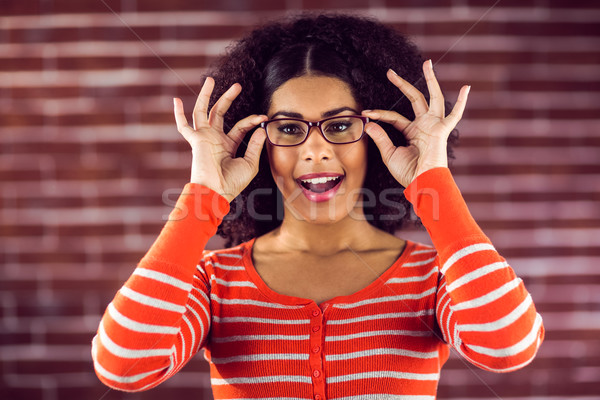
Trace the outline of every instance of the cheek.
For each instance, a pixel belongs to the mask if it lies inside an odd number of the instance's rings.
[[[367,140],[362,140],[352,145],[352,149],[343,153],[341,157],[343,163],[349,171],[351,171],[353,176],[360,180],[361,185],[366,175],[367,166],[368,142]]]
[[[270,167],[273,178],[279,187],[279,182],[278,177],[287,177],[292,175],[295,162],[294,163],[295,158],[291,153],[290,149],[283,148],[279,148],[268,144],[267,149],[267,153]]]

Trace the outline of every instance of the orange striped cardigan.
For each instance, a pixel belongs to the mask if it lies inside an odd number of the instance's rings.
[[[190,183],[186,186],[161,234],[108,307],[93,340],[92,350],[96,374],[107,386],[126,391],[137,391],[152,388],[176,373],[193,355],[203,348],[210,364],[211,382],[215,399],[275,398],[280,399],[435,399],[441,366],[448,358],[450,346],[476,366],[490,371],[505,372],[522,367],[532,360],[543,338],[542,320],[523,284],[472,219],[448,169],[438,168],[422,174],[404,191],[431,237],[434,248],[409,241],[398,260],[371,284],[352,295],[337,297],[318,305],[311,300],[276,293],[263,282],[253,266],[251,255],[253,240],[232,248],[215,251],[202,250],[229,209],[228,201],[206,187]]]

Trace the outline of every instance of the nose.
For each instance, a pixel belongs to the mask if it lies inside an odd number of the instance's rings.
[[[302,159],[309,161],[314,161],[329,160],[333,158],[333,144],[326,141],[323,135],[318,127],[314,126],[309,130],[307,139],[300,146]]]

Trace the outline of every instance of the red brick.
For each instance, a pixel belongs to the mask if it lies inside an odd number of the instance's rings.
[[[136,11],[155,12],[176,10],[181,11],[225,11],[229,12],[250,11],[256,12],[261,11],[267,11],[286,10],[285,3],[283,2],[268,0],[254,0],[251,2],[218,2],[205,0],[193,2],[182,0],[173,0],[167,3],[157,0],[146,0],[145,2],[136,2]]]
[[[525,21],[492,21],[484,19],[475,24],[476,21],[470,21],[466,22],[458,21],[450,21],[441,23],[437,22],[425,22],[420,24],[420,29],[423,34],[428,35],[463,35],[468,31],[468,35],[501,35],[504,37],[517,36],[521,38],[526,38],[532,36],[552,37],[556,36],[560,37],[577,36],[583,35],[588,36],[600,36],[600,31],[598,25],[592,22],[549,22],[541,20]],[[399,31],[409,33],[415,29],[411,25],[411,21],[389,24]]]
[[[309,10],[313,9],[322,10],[333,10],[346,11],[359,9],[363,8],[367,8],[371,5],[371,1],[367,0],[346,0],[348,1],[340,0],[303,0],[302,3],[303,8]]]
[[[16,387],[5,383],[0,389],[0,396],[2,399],[19,400],[44,400],[44,389],[40,387],[29,387],[25,385]]]
[[[78,3],[74,3],[68,0],[55,0],[51,2],[31,2],[23,3],[16,1],[3,2],[3,15],[40,15],[58,13],[109,13],[109,8],[116,12],[121,12],[121,1],[117,0],[103,0],[102,2]]]
[[[527,8],[552,9],[557,9],[561,8],[570,9],[593,9],[598,7],[597,3],[593,0],[578,0],[574,1],[566,0],[549,0],[542,2],[535,0],[526,0],[522,1],[518,0],[502,0],[501,5],[503,7]],[[496,2],[491,2],[487,0],[467,0],[465,6],[488,7]]]

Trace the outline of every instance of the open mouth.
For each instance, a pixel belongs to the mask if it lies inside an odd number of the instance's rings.
[[[332,189],[341,182],[343,176],[334,176],[330,177],[322,177],[300,180],[299,181],[300,185],[306,189],[316,193],[323,193],[328,191]]]

